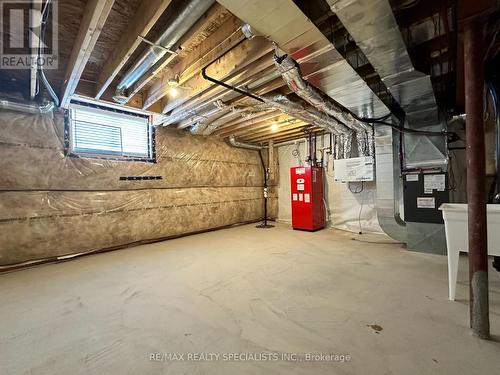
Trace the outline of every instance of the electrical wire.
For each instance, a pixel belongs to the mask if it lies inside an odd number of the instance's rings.
[[[392,124],[388,123],[382,123],[382,125],[390,126],[391,127],[396,131],[401,133],[405,133],[417,135],[434,136],[444,136],[448,137],[448,143],[452,143],[457,141],[461,139],[458,135],[457,133],[453,132],[445,131],[441,132],[416,130],[407,128],[401,128]]]
[[[361,203],[358,215],[358,216],[359,234],[363,234],[362,233],[361,216],[364,204],[364,202],[365,194],[362,195]],[[363,189],[363,181],[362,184],[362,188],[361,192]]]
[[[354,194],[358,194],[362,192],[363,192],[364,188],[364,181],[361,181],[361,187],[357,190],[352,190],[351,185],[352,182],[348,182],[348,188],[350,192]]]
[[[415,135],[436,136],[444,136],[448,137],[448,142],[451,143],[456,141],[460,139],[457,133],[445,131],[441,132],[429,131],[424,131],[407,128],[395,125],[391,123],[383,121],[392,115],[392,112],[378,118],[373,118],[361,117],[352,111],[347,108],[344,109],[351,114],[356,120],[370,124],[376,124],[390,126],[395,130],[401,133],[410,133]],[[399,121],[402,125],[404,123],[404,119]]]

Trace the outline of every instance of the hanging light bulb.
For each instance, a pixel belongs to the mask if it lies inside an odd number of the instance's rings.
[[[179,93],[177,88],[175,87],[171,87],[169,91],[169,95],[174,98],[178,96],[178,92]]]
[[[279,125],[275,122],[273,123],[272,123],[271,127],[271,131],[273,132],[277,132],[279,129]]]

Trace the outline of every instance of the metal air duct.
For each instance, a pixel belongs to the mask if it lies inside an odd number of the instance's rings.
[[[302,66],[307,66],[311,68],[308,73],[301,77],[303,82],[322,91],[330,98],[334,98],[337,103],[353,112],[360,117],[381,117],[390,111],[323,34],[299,8],[292,0],[275,0],[271,2],[267,0],[217,0],[225,7],[239,18],[251,26],[246,28],[247,38],[256,35],[262,36],[274,42],[295,61]],[[361,144],[367,139],[369,152],[373,156],[373,143],[369,140],[373,135],[372,130],[358,133],[357,138]],[[262,17],[255,9],[266,9],[266,16]],[[300,96],[298,88],[292,88]],[[343,119],[346,114],[338,113]],[[314,100],[310,101],[303,97],[313,105]],[[362,153],[366,152],[364,147]],[[344,122],[349,126],[348,121]]]
[[[283,95],[279,95],[277,96],[261,98],[271,107],[279,110],[291,116],[314,125],[324,128],[325,130],[337,135],[352,133],[351,129],[326,114],[319,111],[315,108],[304,104],[292,101],[287,97]]]
[[[128,100],[126,90],[132,86],[138,79],[149,71],[157,62],[161,60],[166,53],[171,53],[181,38],[200,18],[214,3],[214,0],[189,0],[180,2],[180,8],[176,15],[172,17],[172,21],[158,39],[137,59],[133,65],[124,76],[117,87],[116,94],[113,98],[119,103]]]
[[[400,178],[401,173],[398,153],[399,149],[399,138],[394,136],[394,131],[391,127],[385,126],[375,127],[376,189],[376,208],[378,221],[384,232],[394,239],[406,243],[407,239],[407,230],[406,225],[401,216],[399,203],[401,202],[402,190],[402,182]]]
[[[326,96],[321,92],[303,79],[300,69],[299,64],[288,55],[280,56],[275,55],[274,59],[276,67],[289,87],[300,97],[318,109],[324,112],[342,122],[347,126],[357,131],[371,131],[372,129],[370,125],[357,120],[347,111],[340,105],[331,98]]]
[[[266,146],[261,146],[253,144],[241,142],[236,140],[237,139],[233,136],[230,136],[229,139],[229,143],[234,147],[249,149],[254,150],[261,150],[269,147]]]
[[[318,126],[336,135],[350,134],[354,131],[327,115],[310,106],[300,103],[292,101],[284,95],[269,97],[262,97],[264,104],[259,103],[254,106],[248,106],[244,107],[240,106],[233,108],[243,116],[248,113],[263,112],[271,109],[275,109],[308,123]],[[211,123],[205,122],[198,122],[189,130],[194,134],[210,135],[221,125],[215,121]],[[224,106],[224,104],[219,103],[218,106]]]
[[[437,106],[430,77],[415,70],[388,0],[363,1],[359,0],[327,0],[332,9],[381,78],[385,85],[406,113],[407,128],[431,131],[442,131],[446,129],[445,124],[440,122]],[[401,195],[398,189],[401,182],[395,177],[400,175],[400,162],[397,148],[391,147],[399,142],[399,135],[395,136],[389,127],[376,127],[377,183],[377,210],[379,221],[383,229],[395,239],[407,242],[409,248],[417,250],[444,253],[446,248],[443,225],[411,222],[406,223],[406,236],[400,225],[398,200]],[[445,137],[404,134],[405,168],[441,167],[445,171],[447,163]]]
[[[290,57],[286,55],[282,56],[274,55],[274,61],[276,66],[282,77],[292,91],[307,102],[319,110],[322,111],[341,122],[356,132],[356,136],[359,155],[373,155],[373,147],[372,126],[356,119],[353,115],[334,100],[326,95],[303,79],[299,64]]]
[[[406,114],[407,128],[430,131],[442,131],[446,129],[445,123],[440,121],[439,114],[430,77],[423,73],[415,70],[388,0],[363,1],[359,0],[327,0],[332,9],[381,78],[381,79],[392,95],[399,103]],[[435,167],[445,167],[447,163],[445,138],[406,134],[404,138],[405,158],[405,167],[410,168]]]
[[[43,103],[39,104],[34,102],[22,102],[3,99],[0,99],[0,109],[13,111],[26,113],[37,114],[43,114],[52,112],[55,108],[55,103],[51,101],[47,101]]]
[[[222,117],[230,113],[238,114],[244,118],[256,113],[259,113],[271,110],[268,104],[262,104],[254,106],[228,105],[223,101],[219,99],[213,103],[219,111],[224,111],[224,113],[219,116]],[[215,131],[228,120],[224,118],[220,119],[221,118],[211,121],[209,117],[207,120],[202,120],[195,123],[190,129],[191,134],[199,134],[207,136],[211,135]]]

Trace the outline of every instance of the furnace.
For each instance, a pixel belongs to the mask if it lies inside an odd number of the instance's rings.
[[[292,223],[294,229],[314,231],[324,228],[325,224],[325,218],[323,198],[323,168],[312,166],[300,166],[290,168],[291,184]]]

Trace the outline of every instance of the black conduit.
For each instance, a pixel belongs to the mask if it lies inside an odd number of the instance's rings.
[[[257,224],[257,228],[271,228],[275,226],[268,224],[267,220],[268,214],[267,216],[268,208],[268,189],[267,176],[268,172],[265,166],[265,165],[262,154],[262,150],[259,150],[259,155],[264,175],[264,220],[262,224],[258,225]]]
[[[241,94],[259,101],[260,102],[264,103],[265,101],[259,97],[249,92],[227,84],[224,82],[211,77],[206,74],[206,67],[205,67],[201,69],[202,76],[204,79],[221,86]]]

